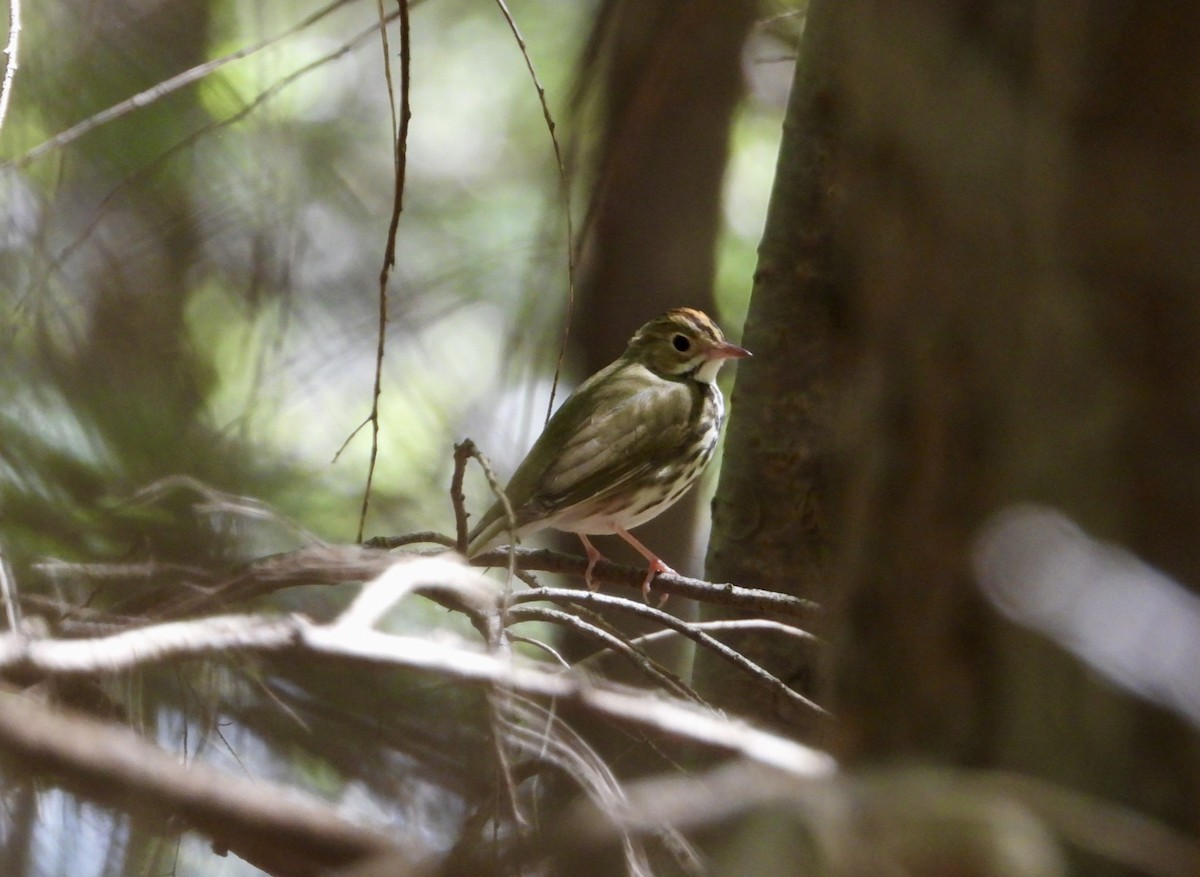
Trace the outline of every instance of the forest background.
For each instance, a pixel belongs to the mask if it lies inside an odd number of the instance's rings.
[[[0,105],[0,574],[9,630],[0,646],[3,873],[18,874],[1197,874],[1200,689],[1200,297],[1200,103],[1200,13],[1183,6],[1073,2],[812,2],[805,8],[730,0],[368,4],[10,3],[9,66]],[[573,544],[494,557],[491,579],[431,551],[492,493],[465,435],[504,475],[573,384],[615,357],[638,324],[678,304],[704,308],[756,357],[738,364],[723,459],[690,500],[638,533],[684,575],[660,578],[667,612],[640,603],[632,556],[609,544],[603,596],[581,593]],[[357,541],[417,532],[395,555]]]

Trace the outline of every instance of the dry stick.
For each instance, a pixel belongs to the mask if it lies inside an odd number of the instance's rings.
[[[133,597],[121,605],[121,611],[132,616],[149,616],[161,619],[183,618],[259,598],[289,588],[313,585],[337,585],[363,582],[375,578],[396,563],[396,557],[384,551],[353,546],[317,545],[291,552],[263,557],[249,564],[231,576],[196,593],[176,593],[166,600],[153,593],[140,599]]]
[[[581,735],[549,709],[530,699],[517,696],[510,705],[509,734],[534,754],[539,762],[552,765],[569,781],[576,785],[600,811],[609,814],[624,813],[627,809],[628,800],[609,765]],[[653,874],[646,856],[642,841],[634,831],[617,828],[626,856],[626,872],[632,876]],[[520,873],[524,871],[513,862],[509,867],[497,869],[501,873]],[[539,839],[539,846],[544,845],[544,839]],[[654,832],[661,836],[666,832]]]
[[[706,631],[740,632],[749,631],[768,631],[814,643],[820,642],[819,638],[810,632],[784,623],[763,619],[730,619],[701,622],[689,622],[689,626],[695,630]],[[641,646],[678,635],[675,630],[660,630],[637,636],[629,640],[631,645]]]
[[[386,341],[386,328],[388,316],[387,285],[395,260],[396,242],[399,220],[402,212],[407,160],[407,140],[411,117],[410,96],[410,78],[411,44],[408,0],[398,0],[401,62],[400,91],[400,118],[395,140],[394,162],[395,166],[394,201],[385,247],[385,255],[379,278],[377,347],[371,409],[367,421],[371,427],[371,443],[367,475],[360,512],[356,541],[362,541],[372,485],[378,456],[380,422],[379,407],[382,385],[382,372]],[[394,105],[390,68],[388,63],[385,68],[390,104]],[[380,26],[386,54],[386,23],[380,6]]]
[[[544,641],[535,638],[513,633],[509,630],[509,639],[514,643],[523,643],[529,646],[540,650],[546,653],[565,670],[570,669],[572,665],[561,653]]]
[[[467,516],[462,485],[467,461],[473,457],[478,460],[492,489],[502,503],[510,528],[515,524],[511,507],[488,462],[469,438],[454,446],[454,466],[450,494],[456,522],[456,541],[459,552],[465,555],[468,550]],[[505,746],[506,737],[503,732],[503,709],[512,692],[496,683],[487,696],[492,743],[496,758],[497,786],[503,787],[506,792],[509,811],[518,829],[526,829],[529,824],[522,812],[509,758]],[[506,591],[499,605],[494,637],[489,626],[489,648],[494,652],[502,649],[508,652],[508,599],[511,594],[511,582],[515,572],[510,551]]]
[[[456,529],[455,548],[465,556],[468,549],[468,515],[465,508],[465,496],[463,492],[463,483],[466,465],[471,457],[478,453],[474,444],[469,438],[454,446],[454,469],[451,482],[450,495],[455,518]]]
[[[6,118],[18,66],[19,37],[22,25],[21,18],[21,5],[20,0],[9,0],[9,41],[4,51],[7,57],[2,85],[0,85],[0,129],[2,129]]]
[[[655,577],[655,587],[668,593],[711,604],[723,606],[754,614],[769,614],[783,617],[810,618],[820,609],[818,603],[775,591],[744,587],[728,583],[714,583],[675,574],[661,573]],[[582,578],[588,564],[587,558],[544,549],[517,548],[515,552],[519,569],[573,574]],[[626,586],[632,589],[640,589],[646,567],[619,565],[602,558],[594,567],[592,577],[594,582]],[[502,558],[499,550],[492,550],[470,559],[477,566],[496,566]]]
[[[200,583],[190,585],[191,593],[174,592],[166,601],[160,595],[132,596],[121,605],[121,612],[131,616],[150,614],[158,618],[180,618],[256,599],[293,587],[315,585],[337,585],[367,581],[383,572],[398,560],[385,549],[418,540],[451,547],[449,538],[432,532],[374,539],[369,546],[313,545],[298,550],[257,559],[231,575],[216,581],[196,575]],[[817,604],[782,593],[709,582],[676,575],[660,574],[655,585],[676,595],[751,614],[803,619],[814,616]],[[551,551],[515,548],[510,555],[517,571],[536,570],[583,575],[587,559]],[[594,582],[639,588],[645,569],[600,561],[593,572]],[[510,560],[508,549],[486,552],[471,562],[478,566],[501,566]],[[94,579],[96,565],[75,566],[55,564],[54,573],[86,574]]]
[[[443,546],[452,550],[457,550],[458,544],[456,540],[435,531],[417,531],[417,532],[391,537],[374,537],[364,540],[362,547],[370,549],[390,550],[401,547],[418,544],[433,544]]]
[[[556,124],[547,102],[544,88],[540,82],[523,37],[513,17],[504,0],[496,1],[518,45],[535,88],[552,143],[560,185],[563,196],[567,235],[568,287],[568,300],[560,346],[557,358],[546,414],[546,423],[550,419],[558,383],[565,355],[575,303],[575,278],[576,274],[575,239],[569,180],[556,134]]]
[[[11,774],[36,779],[52,779],[80,796],[144,816],[177,832],[180,827],[194,828],[265,872],[313,877],[357,864],[388,865],[390,870],[370,873],[416,874],[409,853],[385,833],[354,825],[325,803],[292,789],[235,776],[202,765],[184,766],[173,756],[129,731],[80,715],[54,710],[32,698],[0,692],[0,746]]]
[[[233,648],[248,653],[292,653],[322,656],[356,666],[383,666],[437,674],[444,678],[489,686],[499,683],[523,695],[563,699],[597,715],[681,737],[703,745],[729,750],[760,763],[803,776],[826,775],[836,767],[829,755],[789,739],[675,699],[647,697],[645,693],[627,687],[598,683],[579,673],[551,670],[536,662],[496,657],[474,647],[424,637],[387,634],[373,629],[315,624],[297,615],[266,619],[255,615],[234,615],[160,624],[92,640],[47,640],[0,636],[0,667],[52,675],[113,676],[134,668],[176,660],[223,655]]]
[[[491,742],[496,761],[497,786],[502,787],[507,794],[507,803],[509,814],[518,830],[529,829],[530,822],[523,814],[507,746],[508,739],[505,733],[506,724],[502,717],[507,698],[512,695],[498,682],[492,686],[487,696]]]
[[[510,609],[510,617],[513,624],[533,621],[557,624],[598,641],[604,647],[627,658],[634,666],[654,682],[681,697],[703,705],[707,705],[700,695],[688,686],[677,676],[639,650],[630,645],[625,639],[600,626],[563,611],[538,607],[523,606]]]
[[[524,592],[514,597],[514,602],[521,603],[536,601],[568,602],[586,605],[593,604],[632,613],[651,620],[684,636],[716,654],[745,672],[771,690],[815,712],[825,718],[832,717],[825,709],[791,688],[780,679],[738,651],[721,642],[712,636],[669,614],[635,601],[587,591],[544,588],[537,591]]]
[[[510,539],[510,544],[505,550],[505,564],[507,572],[507,582],[511,585],[512,578],[516,575],[517,527],[514,510],[503,487],[500,483],[486,456],[482,454],[469,438],[462,443],[467,448],[463,450],[476,460],[483,470],[490,489],[501,504],[504,511],[506,525]]]
[[[22,622],[18,595],[16,586],[10,570],[8,562],[2,551],[0,551],[0,596],[3,600],[7,617],[9,629],[14,635],[22,635]]]

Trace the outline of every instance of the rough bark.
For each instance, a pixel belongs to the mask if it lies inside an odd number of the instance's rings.
[[[851,293],[853,328],[842,339],[852,355],[840,383],[846,408],[839,430],[846,463],[830,662],[839,749],[852,760],[914,758],[1016,769],[1118,800],[1181,826],[1194,826],[1200,806],[1194,775],[1200,748],[1182,722],[1102,681],[1057,644],[1006,623],[982,598],[972,575],[971,552],[980,527],[997,509],[1030,499],[1056,507],[1094,534],[1118,542],[1193,587],[1200,578],[1194,539],[1200,525],[1200,311],[1190,244],[1200,230],[1200,163],[1194,151],[1200,114],[1190,96],[1200,82],[1200,62],[1190,48],[1200,36],[1200,11],[1186,6],[1089,3],[926,2],[901,9],[868,0],[838,6],[839,66],[834,90],[842,120],[838,178],[846,181],[837,241],[855,267]],[[1144,647],[1148,661],[1159,647],[1150,621]]]
[[[717,495],[706,572],[710,580],[742,582],[807,598],[822,598],[828,535],[827,487],[830,414],[830,332],[835,319],[837,290],[830,254],[830,157],[835,107],[829,101],[830,54],[830,5],[819,0],[808,5],[807,22],[785,119],[780,154],[743,342],[756,355],[740,363]],[[703,658],[697,665],[698,683],[737,711],[786,725],[806,719],[735,684],[724,669]],[[749,636],[739,639],[739,648],[803,691],[812,668],[812,654],[797,654],[794,645],[773,637]]]
[[[826,703],[838,718],[825,739],[851,764],[913,760],[1017,770],[1117,801],[1185,828],[1197,824],[1200,744],[1183,721],[1106,682],[1051,638],[1014,626],[986,601],[975,580],[971,555],[990,516],[1014,503],[1034,501],[1057,508],[1094,536],[1122,544],[1195,591],[1200,573],[1194,538],[1200,527],[1200,321],[1193,242],[1200,233],[1200,110],[1190,97],[1200,82],[1200,12],[1189,7],[1129,4],[933,0],[901,7],[870,0],[811,5],[745,341],[758,355],[739,372],[706,577],[827,599]],[[813,671],[812,654],[742,641],[740,647],[791,683]],[[700,680],[727,702],[739,693],[708,661],[699,664]],[[792,721],[772,704],[746,697],[741,710],[775,722]],[[1162,625],[1143,619],[1146,661],[1173,645],[1155,640]],[[1136,617],[1110,619],[1114,636]],[[813,727],[793,721],[793,732],[813,736]]]

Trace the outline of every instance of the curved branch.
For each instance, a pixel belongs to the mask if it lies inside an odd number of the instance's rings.
[[[827,718],[830,714],[814,702],[791,688],[779,678],[731,647],[721,642],[704,631],[661,610],[634,601],[588,591],[542,588],[514,595],[511,601],[515,604],[537,601],[566,602],[584,605],[599,605],[632,613],[651,620],[693,641],[741,669],[768,689]]]
[[[511,608],[508,613],[511,623],[520,623],[534,621],[556,624],[570,629],[600,642],[603,647],[626,658],[650,679],[676,695],[698,703],[704,703],[697,693],[683,682],[678,676],[670,672],[620,636],[567,612],[539,607],[524,606]]]
[[[644,691],[596,682],[577,672],[564,672],[510,656],[494,656],[471,644],[396,635],[342,624],[317,625],[299,616],[274,618],[240,615],[161,624],[112,636],[85,640],[32,639],[12,634],[0,637],[0,670],[50,676],[69,674],[108,675],[164,661],[224,654],[231,646],[248,653],[296,652],[325,657],[355,665],[375,665],[427,672],[473,684],[500,685],[523,695],[558,698],[615,721],[648,728],[742,756],[800,776],[825,775],[834,769],[834,761],[825,753],[680,700],[647,697]]]
[[[778,592],[744,587],[728,583],[713,583],[676,574],[660,573],[653,580],[654,589],[673,595],[756,614],[768,614],[789,617],[809,617],[817,611],[818,605],[811,601]],[[574,574],[582,579],[588,563],[586,558],[543,549],[516,548],[516,564],[519,569]],[[595,566],[592,575],[593,582],[623,586],[640,591],[646,567],[616,564],[602,558]],[[485,552],[471,561],[481,566],[497,566],[508,555],[508,548]]]
[[[188,583],[189,592],[165,598],[158,594],[129,598],[118,609],[128,616],[147,615],[161,619],[187,617],[257,599],[288,588],[309,585],[335,585],[370,580],[404,557],[423,556],[426,552],[390,553],[384,549],[421,541],[440,543],[447,538],[431,533],[371,539],[367,546],[321,544],[255,560],[228,578]],[[672,574],[658,574],[654,587],[669,593],[755,615],[770,615],[787,618],[809,618],[817,611],[816,603],[785,594],[729,584],[719,584]],[[544,571],[583,575],[587,559],[548,550],[515,548],[513,554],[517,571]],[[643,567],[619,565],[603,560],[597,563],[592,580],[639,590],[645,571]],[[478,566],[507,567],[510,549],[504,548],[484,553],[471,562]],[[95,565],[73,566],[56,562],[54,572],[60,576],[74,571],[82,575],[94,575]],[[436,587],[419,587],[418,592],[446,605]]]
[[[181,826],[201,832],[214,840],[214,848],[229,850],[270,874],[315,877],[350,866],[387,868],[374,873],[413,875],[424,872],[413,865],[416,851],[403,848],[384,833],[350,823],[333,808],[294,789],[224,773],[202,765],[184,766],[177,758],[130,731],[81,715],[52,709],[29,697],[0,692],[0,751],[8,775],[53,780],[79,796],[137,814],[176,834]]]

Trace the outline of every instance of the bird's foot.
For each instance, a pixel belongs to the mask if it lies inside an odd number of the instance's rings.
[[[584,534],[578,534],[584,546],[585,552],[588,559],[588,563],[584,575],[585,584],[590,591],[596,591],[596,586],[592,580],[592,576],[595,565],[603,556],[599,550],[590,542]]]
[[[656,557],[649,563],[646,575],[643,581],[642,590],[644,600],[647,604],[651,604],[651,583],[654,577],[659,573],[677,574],[675,570]],[[657,604],[658,608],[663,608],[669,597],[669,593],[665,592],[660,596]]]
[[[650,585],[655,575],[659,573],[675,574],[675,570],[663,562],[657,555],[624,529],[618,527],[614,531],[644,557],[648,562],[647,572],[642,584],[643,597],[646,603],[650,605]],[[660,608],[665,604],[669,595],[664,593],[657,604]]]

